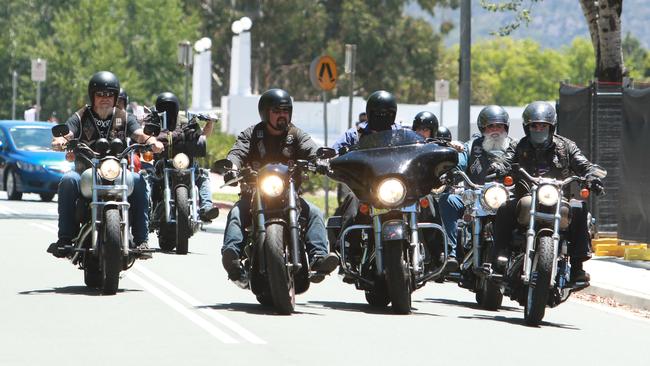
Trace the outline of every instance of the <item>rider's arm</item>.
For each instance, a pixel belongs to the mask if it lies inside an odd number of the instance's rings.
[[[213,120],[208,120],[204,127],[203,127],[201,135],[204,136],[210,136],[212,133],[214,124]]]
[[[236,168],[241,168],[247,160],[250,152],[250,143],[252,135],[253,130],[255,126],[251,126],[239,134],[235,143],[229,152],[226,158],[232,162]]]
[[[318,146],[313,140],[310,135],[306,133],[301,130],[298,130],[298,137],[297,135],[298,143],[298,159],[312,160],[317,157]]]
[[[575,143],[569,140],[567,148],[569,155],[569,162],[571,170],[576,173],[580,176],[586,176],[590,172],[593,165],[582,153]]]
[[[62,137],[53,137],[51,144],[52,148],[57,151],[62,151],[64,147],[68,140],[72,139],[77,133],[80,129],[80,121],[79,117],[76,112],[65,122],[68,127],[70,132],[66,136]]]

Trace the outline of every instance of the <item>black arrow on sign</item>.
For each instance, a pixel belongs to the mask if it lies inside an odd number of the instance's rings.
[[[330,82],[334,82],[335,80],[331,69],[329,63],[323,63],[321,66],[319,73],[319,80],[321,80],[322,81],[324,73],[326,68],[328,73]]]

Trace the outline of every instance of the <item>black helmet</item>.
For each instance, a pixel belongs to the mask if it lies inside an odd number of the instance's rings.
[[[167,129],[172,132],[176,127],[177,120],[179,109],[180,104],[178,98],[173,93],[169,92],[164,92],[159,94],[156,100],[155,106],[157,112],[166,112],[167,120]]]
[[[554,107],[550,104],[546,102],[541,101],[537,101],[529,104],[525,109],[522,114],[524,130],[527,136],[529,136],[529,127],[531,123],[536,122],[546,123],[550,125],[550,134],[554,134],[555,127],[557,122],[556,117],[556,113]]]
[[[414,131],[420,129],[428,129],[431,131],[431,135],[435,136],[437,129],[438,131],[439,122],[437,118],[433,113],[427,111],[424,111],[417,113],[413,121],[412,128]]]
[[[264,92],[261,96],[258,103],[258,111],[262,122],[268,123],[270,118],[270,110],[274,108],[278,108],[280,107],[289,109],[289,121],[291,121],[292,109],[292,103],[291,96],[285,90],[274,88],[275,89],[270,89]]]
[[[126,91],[122,88],[121,87],[118,96],[118,100],[123,100],[124,102],[125,107],[128,106],[129,100],[128,93],[127,95]]]
[[[452,140],[452,136],[451,132],[448,128],[443,126],[439,126],[437,130],[436,137],[443,140],[448,142]]]
[[[509,116],[505,109],[500,106],[496,105],[488,105],[481,110],[477,119],[477,123],[479,131],[483,133],[487,125],[494,124],[501,124],[505,125],[506,132],[509,130]]]
[[[120,86],[118,78],[112,73],[108,71],[101,71],[94,74],[91,78],[88,85],[88,95],[92,106],[94,102],[94,96],[95,92],[102,91],[110,91],[114,93],[114,97],[113,104],[115,105],[117,101],[119,90],[120,92]]]
[[[368,119],[368,125],[370,130],[377,131],[389,130],[394,123],[397,110],[396,100],[392,94],[386,91],[381,90],[373,93],[368,98],[366,106],[366,111]]]

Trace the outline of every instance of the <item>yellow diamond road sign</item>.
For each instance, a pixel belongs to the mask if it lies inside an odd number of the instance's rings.
[[[336,86],[337,72],[335,60],[329,56],[322,56],[314,59],[310,66],[310,77],[312,84],[316,87],[326,91],[332,90]]]

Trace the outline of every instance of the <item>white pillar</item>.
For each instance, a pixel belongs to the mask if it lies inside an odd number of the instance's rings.
[[[243,31],[239,36],[239,54],[238,77],[238,81],[237,86],[239,95],[251,95],[251,35],[249,31]]]
[[[191,110],[196,111],[206,111],[212,109],[211,92],[211,83],[212,79],[211,68],[211,51],[209,50],[208,50],[195,54],[193,71],[192,86]]]
[[[231,57],[230,72],[230,76],[229,95],[237,95],[239,88],[239,74],[240,52],[239,53],[240,45],[240,38],[238,34],[234,34],[232,40]]]

